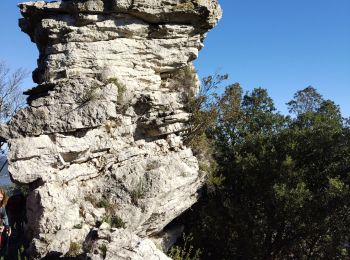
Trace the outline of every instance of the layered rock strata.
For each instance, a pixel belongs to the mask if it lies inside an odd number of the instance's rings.
[[[38,86],[27,91],[28,107],[19,111],[7,126],[2,126],[1,132],[8,140],[10,146],[9,161],[9,170],[13,179],[17,182],[30,185],[32,189],[27,201],[28,231],[32,237],[30,252],[35,259],[49,255],[74,256],[87,253],[91,259],[167,259],[166,255],[151,241],[159,241],[160,236],[167,236],[165,226],[196,202],[203,179],[197,160],[190,149],[183,144],[183,137],[190,115],[186,107],[189,98],[196,93],[198,86],[197,76],[191,64],[201,48],[205,33],[215,25],[221,14],[218,3],[214,0],[78,0],[57,2],[32,2],[19,4],[23,17],[20,21],[20,26],[38,46],[39,52],[38,67],[32,75]]]

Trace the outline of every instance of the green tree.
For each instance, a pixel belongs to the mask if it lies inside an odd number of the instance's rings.
[[[320,95],[314,87],[310,86],[306,88],[295,93],[294,97],[295,98],[286,104],[289,106],[289,112],[299,114],[307,112],[314,112],[318,110],[323,100],[322,96]]]
[[[194,207],[195,214],[185,216],[188,228],[194,235],[193,242],[197,248],[202,248],[202,259],[343,259],[349,257],[348,240],[348,232],[350,225],[350,177],[350,144],[349,126],[342,118],[339,109],[332,101],[324,99],[314,88],[310,87],[296,93],[293,100],[288,103],[290,110],[295,116],[291,117],[278,114],[266,90],[259,88],[244,95],[239,83],[228,87],[217,103],[217,124],[206,132],[216,143],[214,156],[216,160],[218,173],[225,177],[225,182],[214,191],[209,189],[204,194],[202,201]]]

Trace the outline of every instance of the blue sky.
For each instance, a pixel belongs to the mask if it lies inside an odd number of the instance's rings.
[[[287,111],[285,104],[291,99],[296,91],[311,85],[317,88],[324,97],[334,100],[340,106],[344,116],[350,116],[350,0],[219,0],[224,12],[223,18],[217,27],[209,33],[199,57],[195,63],[201,77],[211,74],[218,70],[223,73],[227,73],[231,76],[227,84],[239,82],[246,91],[260,86],[268,89],[278,108],[282,113]],[[15,0],[0,0],[0,9],[2,13],[0,17],[1,34],[0,47],[0,59],[7,61],[10,66],[14,68],[21,66],[31,71],[36,67],[36,61],[38,54],[35,45],[30,42],[29,37],[20,31],[17,20],[20,16]],[[28,79],[24,88],[32,87],[33,83]]]

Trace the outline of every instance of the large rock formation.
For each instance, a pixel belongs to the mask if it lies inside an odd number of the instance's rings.
[[[9,170],[14,180],[20,183],[30,184],[32,191],[28,198],[27,214],[29,230],[32,237],[30,252],[36,259],[52,254],[73,256],[85,253],[94,259],[168,259],[159,249],[166,241],[159,242],[162,237],[171,239],[164,228],[197,200],[197,193],[203,182],[203,177],[192,151],[183,144],[183,137],[190,115],[186,109],[186,102],[198,89],[198,80],[191,63],[197,56],[206,32],[213,27],[222,14],[216,0],[78,0],[46,3],[41,1],[19,4],[23,17],[20,21],[20,26],[37,45],[40,53],[38,67],[33,74],[33,79],[39,85],[28,91],[28,107],[19,111],[7,126],[2,127],[1,132],[10,143]]]

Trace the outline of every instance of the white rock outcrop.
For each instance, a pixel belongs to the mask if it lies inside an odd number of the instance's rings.
[[[222,14],[216,0],[67,0],[59,2],[32,2],[19,4],[23,17],[20,21],[20,26],[37,45],[40,53],[38,67],[32,75],[38,86],[26,92],[28,96],[28,107],[19,111],[7,126],[2,126],[0,133],[10,142],[9,170],[13,179],[18,182],[30,185],[32,190],[28,198],[27,207],[28,224],[32,238],[30,252],[34,258],[38,259],[48,255],[75,256],[87,253],[92,259],[169,259],[151,240],[161,234],[169,223],[196,202],[199,189],[204,181],[196,158],[190,149],[183,144],[183,134],[190,116],[186,107],[187,99],[197,91],[198,81],[191,63],[198,55],[206,32],[214,26]]]

